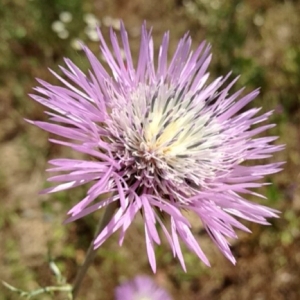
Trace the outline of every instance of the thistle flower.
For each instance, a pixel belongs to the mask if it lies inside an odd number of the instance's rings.
[[[137,276],[131,281],[126,282],[115,289],[115,300],[171,300],[171,298],[166,291],[159,287],[150,277],[146,276]]]
[[[191,39],[188,34],[183,36],[169,62],[168,56],[169,32],[164,34],[156,62],[151,32],[142,27],[140,49],[136,67],[133,62],[126,30],[122,23],[120,34],[122,47],[114,31],[110,30],[111,52],[99,30],[100,49],[110,71],[106,70],[92,52],[84,45],[83,50],[91,65],[91,69],[86,76],[70,59],[65,59],[67,68],[61,67],[64,78],[51,71],[65,87],[56,86],[39,80],[41,87],[36,88],[37,95],[30,95],[33,99],[52,110],[46,113],[50,118],[49,122],[31,121],[34,125],[70,141],[50,138],[51,142],[65,146],[87,155],[88,159],[53,159],[48,162],[53,166],[47,171],[63,173],[49,178],[50,182],[60,182],[57,186],[46,189],[43,193],[51,193],[69,189],[86,184],[91,184],[86,196],[69,211],[70,216],[67,222],[77,220],[116,201],[118,207],[110,222],[94,241],[95,248],[100,247],[110,235],[120,229],[120,246],[123,242],[126,231],[139,212],[143,217],[147,252],[152,270],[156,271],[155,244],[161,243],[156,224],[159,224],[173,252],[185,271],[185,264],[180,244],[180,240],[208,266],[208,261],[191,230],[191,226],[183,211],[191,212],[197,215],[213,241],[230,261],[235,262],[226,238],[237,238],[235,228],[250,231],[234,217],[268,225],[266,218],[277,216],[277,211],[246,200],[244,194],[259,195],[251,190],[263,185],[260,180],[265,176],[279,171],[281,163],[246,165],[246,161],[267,158],[283,147],[271,144],[277,137],[253,137],[275,125],[259,125],[270,116],[271,112],[256,116],[260,109],[256,107],[239,112],[259,94],[258,89],[242,97],[242,89],[232,94],[228,93],[237,78],[225,85],[230,74],[207,83],[208,76],[207,69],[211,60],[210,47],[203,41],[195,51],[191,51]]]

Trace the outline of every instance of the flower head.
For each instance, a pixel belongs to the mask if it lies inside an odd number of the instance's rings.
[[[115,289],[115,300],[171,300],[171,298],[166,291],[159,287],[150,277],[146,276],[137,276],[131,281],[126,282]]]
[[[85,184],[91,184],[86,196],[69,211],[71,221],[81,218],[114,202],[119,206],[110,222],[94,241],[95,247],[99,247],[112,234],[120,229],[120,244],[122,244],[126,231],[140,211],[144,219],[145,237],[149,261],[154,272],[156,268],[154,245],[161,242],[156,225],[160,225],[174,254],[186,269],[180,245],[180,240],[208,266],[208,261],[192,232],[190,223],[181,211],[187,211],[196,214],[212,239],[226,257],[235,263],[227,238],[237,238],[234,228],[250,231],[233,216],[267,225],[266,218],[277,216],[275,210],[250,202],[243,198],[242,194],[256,194],[250,189],[262,186],[261,179],[265,176],[279,171],[282,163],[248,165],[243,162],[270,157],[273,152],[280,151],[283,147],[270,144],[277,137],[253,137],[275,125],[259,125],[270,116],[271,112],[256,116],[260,109],[254,108],[239,112],[258,95],[258,89],[241,97],[242,89],[230,95],[229,91],[237,79],[225,84],[229,76],[220,77],[207,84],[208,75],[207,70],[211,59],[210,46],[203,42],[195,51],[191,51],[191,39],[187,33],[179,42],[176,50],[169,61],[168,54],[169,33],[165,32],[156,62],[151,33],[142,26],[140,50],[137,65],[133,63],[126,30],[122,24],[121,29],[121,47],[114,31],[110,32],[112,51],[108,47],[100,31],[98,32],[101,44],[100,48],[109,68],[109,73],[87,47],[82,46],[92,68],[86,76],[70,59],[65,59],[67,68],[60,67],[65,78],[53,73],[65,86],[55,86],[40,80],[41,87],[36,88],[37,94],[31,97],[51,109],[49,122],[33,121],[34,125],[70,141],[51,139],[51,142],[66,146],[87,155],[88,159],[54,159],[49,161],[53,167],[47,171],[63,172],[48,179],[53,182],[61,182],[57,186],[46,189],[45,193],[57,192]]]

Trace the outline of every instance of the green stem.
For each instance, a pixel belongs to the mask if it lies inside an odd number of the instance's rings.
[[[28,299],[41,294],[46,293],[52,294],[54,292],[67,292],[70,297],[72,290],[72,286],[67,284],[62,286],[49,286],[45,287],[29,292],[24,291],[20,289],[14,287],[6,282],[2,281],[2,283],[5,287],[14,292],[18,293],[21,297],[25,297]],[[71,297],[68,298],[71,299]]]
[[[77,273],[76,277],[73,284],[72,294],[73,298],[71,299],[75,300],[78,294],[81,284],[86,273],[90,265],[91,265],[95,258],[97,252],[94,248],[94,241],[92,241],[87,252],[83,265],[82,265]],[[109,222],[114,214],[117,207],[117,203],[113,202],[107,206],[106,211],[105,211],[103,216],[98,225],[96,232],[95,237],[102,231]]]
[[[53,292],[70,292],[72,291],[72,287],[70,285],[67,285],[63,286],[49,286],[42,288],[36,290],[31,292],[26,293],[27,295],[25,296],[29,297],[33,297],[43,293],[49,293],[51,294]]]

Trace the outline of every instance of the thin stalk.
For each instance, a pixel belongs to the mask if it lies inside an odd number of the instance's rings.
[[[97,253],[97,252],[94,248],[94,241],[92,241],[87,252],[83,265],[82,265],[77,273],[76,277],[73,284],[72,294],[73,298],[71,299],[75,300],[78,294],[81,284],[86,273],[89,267],[92,263],[94,260]],[[114,214],[115,211],[117,207],[117,202],[112,202],[114,203],[109,204],[106,209],[102,218],[98,224],[97,229],[95,235],[95,237],[102,231],[109,222]]]

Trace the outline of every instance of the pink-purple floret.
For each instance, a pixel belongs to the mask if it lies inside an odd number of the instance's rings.
[[[145,300],[149,299],[154,300],[170,300],[172,299],[168,293],[163,289],[158,286],[150,277],[142,275],[138,275],[134,279],[124,283],[119,286],[115,289],[115,300]]]
[[[252,166],[243,163],[249,160],[262,159],[271,157],[273,152],[281,150],[284,146],[271,144],[277,137],[252,137],[275,125],[252,126],[267,120],[272,112],[268,112],[258,116],[259,108],[243,109],[259,94],[258,89],[242,97],[242,89],[230,96],[229,91],[237,79],[224,86],[229,76],[218,78],[207,85],[207,69],[211,60],[210,46],[203,42],[193,53],[191,49],[191,39],[187,33],[179,42],[176,50],[169,63],[168,55],[169,33],[165,33],[159,51],[157,64],[154,59],[154,52],[151,32],[142,27],[140,49],[136,68],[132,59],[127,33],[122,23],[120,36],[122,45],[120,48],[115,32],[111,29],[110,36],[113,51],[109,49],[100,31],[100,50],[110,70],[109,74],[98,59],[86,46],[82,46],[91,66],[91,70],[86,75],[68,59],[64,59],[68,68],[61,67],[63,77],[51,71],[62,83],[63,87],[53,85],[38,79],[40,86],[34,89],[38,93],[30,97],[51,109],[46,113],[49,117],[49,122],[29,121],[37,126],[68,141],[51,138],[51,142],[65,146],[86,155],[87,159],[53,159],[48,162],[53,166],[46,171],[62,173],[47,180],[60,183],[56,186],[46,189],[42,193],[51,193],[65,190],[88,183],[92,183],[85,197],[70,210],[68,222],[79,219],[116,201],[119,205],[111,221],[94,241],[95,248],[99,247],[115,232],[120,229],[120,246],[123,242],[126,231],[138,213],[142,213],[144,223],[147,252],[152,270],[156,271],[155,244],[160,244],[160,238],[156,224],[159,224],[172,250],[174,257],[177,256],[184,270],[186,269],[180,244],[180,240],[208,266],[209,262],[199,245],[198,241],[191,229],[190,223],[182,211],[192,212],[197,215],[210,236],[221,251],[231,262],[235,264],[235,258],[231,252],[227,238],[237,238],[234,228],[250,232],[246,227],[234,218],[234,216],[261,224],[268,224],[266,218],[277,217],[278,211],[246,200],[240,195],[251,194],[265,198],[251,190],[265,185],[261,181],[265,176],[280,171],[282,163],[271,163]],[[147,97],[158,97],[155,92],[168,95],[168,91],[160,91],[166,87],[173,88],[173,96],[186,103],[185,97],[192,98],[192,104],[184,104],[192,110],[202,105],[195,116],[201,118],[202,113],[208,115],[207,121],[203,126],[203,134],[212,146],[202,146],[198,160],[194,151],[195,170],[189,165],[188,157],[178,157],[178,166],[190,167],[176,175],[176,167],[158,168],[158,160],[149,158],[142,162],[144,155],[127,143],[129,137],[134,141],[144,134],[143,120],[137,121],[131,98],[137,91],[145,96],[146,100],[141,102],[139,109],[142,114],[149,114],[150,109],[147,105]],[[220,140],[210,130],[210,123],[220,127]],[[97,198],[102,194],[109,195],[105,199],[97,202]],[[176,156],[172,160],[177,167]],[[123,117],[118,122],[118,113]],[[168,215],[168,221],[161,216]],[[145,166],[149,160],[151,165]],[[206,179],[205,173],[210,174]]]

